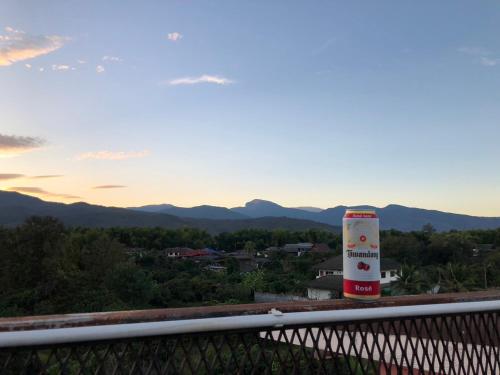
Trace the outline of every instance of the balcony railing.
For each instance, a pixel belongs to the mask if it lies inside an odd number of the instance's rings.
[[[500,291],[429,296],[415,296],[383,298],[376,303],[364,304],[347,301],[307,301],[280,303],[155,310],[0,319],[0,374],[184,374],[259,373],[422,374],[500,374]]]

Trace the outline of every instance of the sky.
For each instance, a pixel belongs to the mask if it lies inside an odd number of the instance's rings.
[[[70,203],[78,201],[117,206],[169,203],[181,206],[208,204],[233,207],[255,198],[268,199],[286,206],[386,205],[392,203],[475,215],[500,216],[500,3],[496,1],[429,0],[327,1],[266,0],[248,1],[76,1],[0,0],[0,189],[18,191],[48,200]]]

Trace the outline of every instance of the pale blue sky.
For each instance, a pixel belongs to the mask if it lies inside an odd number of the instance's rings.
[[[0,188],[35,187],[44,190],[37,195],[49,200],[75,201],[63,195],[73,195],[93,203],[124,206],[165,202],[187,206],[205,203],[227,206],[240,205],[253,198],[266,198],[288,206],[305,205],[328,207],[343,204],[400,204],[475,214],[500,216],[500,7],[499,1],[159,1],[0,1],[0,134],[9,157],[0,159],[0,173],[25,176],[0,180]],[[41,147],[7,147],[21,137],[39,137],[45,141]],[[60,174],[60,178],[32,179],[27,176]],[[99,185],[124,185],[120,188],[92,189]]]

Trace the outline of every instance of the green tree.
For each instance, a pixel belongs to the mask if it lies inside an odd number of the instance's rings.
[[[128,308],[143,308],[148,307],[150,301],[153,297],[155,292],[155,285],[150,275],[136,266],[135,264],[129,263],[121,263],[114,267],[113,271],[107,275],[105,282],[108,289],[119,297]]]
[[[427,235],[429,236],[435,233],[436,231],[435,227],[430,223],[428,223],[422,226],[422,232]]]
[[[449,263],[445,266],[440,268],[441,282],[441,292],[465,292],[475,288],[476,281],[474,279],[470,269],[466,264]]]
[[[435,233],[430,238],[430,243],[423,254],[423,262],[426,264],[439,264],[444,265],[448,263],[465,263],[471,258],[474,245],[472,238],[467,232],[450,232],[448,233]]]
[[[393,234],[382,237],[380,247],[382,256],[395,259],[402,263],[411,264],[420,264],[421,262],[422,254],[424,246],[413,234],[400,233],[395,235]]]
[[[413,265],[404,264],[398,274],[398,278],[392,285],[394,291],[398,294],[419,294],[424,293],[428,290],[430,286],[427,279],[425,274],[421,272],[417,266]]]
[[[246,241],[244,247],[244,251],[250,256],[255,256],[256,248],[255,243],[251,241]]]
[[[262,270],[255,270],[255,271],[247,273],[243,276],[242,285],[247,288],[253,291],[263,291],[264,289],[264,271]]]
[[[500,287],[500,272],[497,271],[500,270],[500,250],[489,255],[486,260],[486,264],[492,265],[487,268],[486,273],[487,271],[487,277],[489,281],[489,286]]]

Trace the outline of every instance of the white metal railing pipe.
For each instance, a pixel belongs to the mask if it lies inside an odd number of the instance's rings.
[[[210,332],[280,327],[296,325],[308,325],[329,323],[354,322],[366,320],[429,316],[438,315],[500,311],[500,300],[488,301],[452,303],[370,308],[322,311],[283,313],[273,309],[267,314],[194,319],[137,323],[34,330],[6,332],[0,332],[0,348],[47,345],[106,340],[114,340],[153,336]]]

